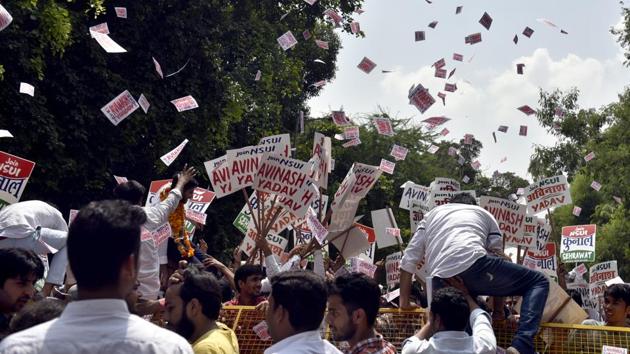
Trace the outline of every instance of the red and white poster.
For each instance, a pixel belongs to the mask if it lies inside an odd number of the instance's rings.
[[[5,152],[0,151],[0,209],[9,204],[17,203],[20,199],[23,192],[35,166],[34,162],[22,158]]]
[[[184,141],[171,151],[160,157],[160,159],[166,166],[170,166],[175,159],[177,158],[184,148],[187,143],[188,143],[188,139],[184,139]]]
[[[340,126],[347,126],[351,124],[351,123],[343,111],[332,111],[331,115],[333,121],[335,125]]]
[[[529,250],[525,256],[523,262],[523,266],[527,267],[531,269],[538,270],[546,274],[555,279],[557,279],[557,275],[556,271],[557,267],[556,244],[552,242],[546,244],[543,252],[537,253],[533,250]]]
[[[139,108],[138,103],[128,90],[127,89],[111,101],[101,108],[102,113],[116,126],[123,120],[126,118],[137,109]]]
[[[13,19],[9,12],[0,4],[0,31],[4,30],[11,23]]]
[[[376,66],[376,65],[373,61],[366,57],[365,56],[357,66],[359,69],[367,74],[369,74]]]
[[[590,267],[589,272],[589,288],[591,298],[596,299],[603,296],[603,294],[606,288],[606,281],[613,279],[619,276],[618,272],[617,261],[613,260],[596,264]]]
[[[381,159],[380,167],[379,168],[384,172],[390,174],[390,175],[394,173],[395,165],[397,165],[393,162],[389,161],[385,159]]]
[[[170,186],[172,182],[172,179],[165,179],[163,180],[157,180],[150,183],[148,195],[145,205],[145,207],[151,206],[155,205],[160,202],[159,194],[160,190],[166,186]]]
[[[291,48],[297,44],[297,40],[294,36],[291,31],[288,31],[281,36],[276,39],[278,43],[284,51],[285,51]]]
[[[381,117],[376,117],[372,119],[372,123],[373,123],[378,133],[382,135],[389,136],[393,136],[394,134],[393,127],[391,123],[390,119]]]
[[[526,188],[526,196],[528,211],[533,214],[541,212],[553,207],[571,204],[572,202],[568,184],[565,175],[560,175],[542,179],[531,185]]]
[[[386,257],[386,261],[385,265],[386,271],[387,287],[391,289],[397,285],[400,281],[400,265],[402,258],[402,252],[396,252],[391,254]]]
[[[408,151],[408,149],[404,147],[394,144],[390,153],[390,156],[394,157],[395,160],[398,161],[404,160],[406,158]]]
[[[526,206],[504,199],[486,196],[481,196],[480,201],[480,206],[488,211],[494,216],[505,239],[506,245],[511,245],[516,246],[533,244],[535,240],[531,238],[524,239],[524,223],[526,215]]]
[[[193,96],[189,95],[176,99],[172,100],[171,102],[176,108],[178,112],[181,112],[197,108],[199,107],[196,101]]]

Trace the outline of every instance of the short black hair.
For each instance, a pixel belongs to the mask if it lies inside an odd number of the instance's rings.
[[[610,296],[615,299],[620,299],[625,302],[626,306],[630,306],[630,284],[614,284],[608,287],[607,287],[604,293],[604,297]]]
[[[184,273],[184,280],[180,289],[180,295],[185,305],[193,299],[197,299],[202,306],[202,312],[209,320],[217,320],[222,304],[222,296],[220,287],[216,278],[211,273],[203,271],[194,266],[189,266]]]
[[[360,308],[364,310],[366,314],[368,325],[373,326],[375,322],[379,309],[381,293],[377,282],[373,279],[362,273],[353,272],[355,273],[345,274],[338,277],[333,281],[329,282],[328,287],[328,296],[338,295],[341,299],[350,317],[352,312]]]
[[[470,309],[464,294],[459,290],[453,287],[447,287],[436,290],[433,294],[430,310],[434,315],[439,315],[446,331],[464,331],[469,320]]]
[[[477,203],[475,199],[470,193],[463,192],[455,195],[450,199],[450,203],[455,203],[473,205],[477,205]]]
[[[294,271],[288,271],[280,273],[271,278],[272,295],[274,303],[274,309],[281,305],[289,314],[289,321],[294,330],[301,332],[309,331],[318,329],[323,319],[327,301],[327,290],[325,281],[322,277],[310,271],[298,270]]]
[[[146,221],[146,215],[142,208],[121,200],[107,200],[105,201],[92,202],[80,210],[70,227],[67,243],[69,264],[74,274],[80,289],[95,290],[118,284],[121,265],[130,255],[134,255],[137,261],[139,252],[140,240],[140,228]],[[95,249],[101,256],[95,259]]]
[[[241,292],[240,291],[239,281],[246,281],[248,277],[255,275],[265,276],[261,267],[257,265],[247,264],[242,266],[237,269],[234,275],[234,281],[237,292]]]
[[[193,177],[184,185],[182,192],[189,191],[187,190],[193,189],[199,186],[199,184],[197,180]],[[174,174],[172,178],[171,189],[175,188],[176,184],[177,186],[179,176],[179,172]]]
[[[59,317],[65,308],[65,303],[60,299],[48,297],[36,302],[30,303],[24,307],[11,319],[10,326],[10,332],[13,333],[18,332]]]
[[[126,182],[118,184],[113,191],[114,198],[123,200],[127,201],[132,204],[137,204],[141,202],[146,192],[146,188],[141,184],[135,180],[131,180]]]
[[[18,248],[7,248],[3,249],[0,249],[0,287],[2,287],[7,279],[19,277],[19,278],[24,279],[33,274],[37,280],[44,277],[44,266],[42,261],[36,253],[30,250]]]

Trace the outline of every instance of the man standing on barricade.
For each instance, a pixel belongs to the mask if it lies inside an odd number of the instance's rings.
[[[431,210],[420,223],[404,253],[401,263],[401,289],[400,300],[401,308],[410,308],[409,296],[412,277],[419,263],[424,262],[425,268],[437,288],[443,285],[438,280],[457,276],[462,279],[466,287],[473,295],[506,296],[522,296],[523,300],[518,328],[508,353],[534,354],[533,339],[538,330],[549,290],[549,282],[542,273],[513,263],[503,253],[501,232],[497,223],[493,216],[483,208],[477,206],[474,198],[466,192],[453,197],[449,204],[442,205]]]

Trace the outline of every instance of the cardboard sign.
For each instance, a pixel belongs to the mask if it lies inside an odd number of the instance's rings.
[[[190,220],[202,225],[206,225],[206,222],[207,214],[199,212],[194,210],[186,209],[185,211],[185,215],[186,219]]]
[[[104,106],[101,108],[101,112],[110,120],[110,122],[116,126],[123,120],[126,118],[137,109],[139,108],[139,105],[135,99],[128,90],[126,90],[120,94]]]
[[[156,205],[160,202],[159,194],[161,189],[171,185],[173,179],[167,179],[163,180],[157,180],[150,183],[148,195],[145,205],[145,207]]]
[[[543,252],[538,253],[533,250],[528,250],[524,258],[523,262],[523,266],[527,267],[531,269],[538,270],[546,274],[555,279],[557,279],[557,275],[556,271],[557,267],[556,244],[552,242],[547,243]]]
[[[387,232],[388,227],[398,229],[392,210],[386,207],[385,209],[375,210],[371,212],[372,224],[376,234],[376,240],[378,248],[380,249],[391,246],[398,245],[402,245],[402,240],[399,232],[397,236]]]
[[[276,202],[297,217],[304,217],[309,206],[315,198],[319,198],[319,193],[310,176],[310,171],[307,163],[302,161],[288,158],[279,155],[265,154],[261,160],[260,167],[255,177],[253,185],[254,189],[277,195],[283,197]]]
[[[327,190],[328,180],[328,176],[331,171],[331,163],[332,143],[330,137],[327,137],[321,133],[315,132],[312,154],[316,159],[315,173],[313,177],[315,181],[316,186]],[[357,137],[358,135],[358,126],[357,128]]]
[[[198,187],[194,189],[192,197],[187,201],[185,206],[186,210],[190,210],[199,213],[205,213],[212,202],[215,198],[215,193],[209,190]]]
[[[429,89],[424,88],[420,83],[416,86],[412,87],[409,96],[410,101],[409,104],[413,105],[423,114],[435,103],[435,99],[431,95],[428,90]]]
[[[395,287],[400,281],[400,265],[402,258],[403,254],[399,251],[389,255],[386,258],[385,266],[386,270],[387,287],[391,289]]]
[[[619,276],[618,272],[617,261],[609,261],[605,262],[599,263],[590,267],[589,272],[589,287],[590,297],[594,299],[599,297],[603,297],[604,292],[606,288],[606,281],[615,278]]]
[[[291,31],[288,31],[281,36],[276,39],[278,43],[284,51],[285,51],[291,48],[297,44],[297,40],[294,36]]]
[[[358,227],[355,227],[350,230],[346,236],[337,237],[341,231],[336,233],[332,232],[328,237],[333,245],[337,248],[345,259],[350,259],[353,257],[357,257],[371,246],[368,240],[368,235]]]
[[[273,153],[288,156],[290,151],[290,138],[289,133],[262,138],[258,145],[245,147],[240,149],[228,150],[225,156],[204,163],[212,186],[217,198],[223,197],[253,184],[255,174],[258,172],[260,159],[264,153]]]
[[[147,113],[150,106],[150,104],[146,98],[142,93],[137,101],[145,114]]]
[[[334,123],[336,125],[341,127],[350,125],[351,123],[350,121],[343,111],[332,111],[331,116]]]
[[[152,231],[152,237],[157,247],[158,246],[159,246],[170,237],[172,236],[172,231],[169,223],[167,222],[156,229]]]
[[[390,175],[394,173],[395,166],[396,164],[392,162],[385,159],[381,159],[381,162],[379,168],[384,172],[390,174]]]
[[[0,151],[0,209],[9,204],[17,203],[20,199],[23,192],[35,166],[34,162],[22,158],[5,152]]]
[[[420,207],[424,207],[427,212],[429,211],[429,204],[431,193],[431,188],[416,184],[410,181],[408,181],[404,186],[403,194],[402,194],[399,206],[400,209],[410,210],[412,205],[415,205]]]
[[[533,244],[536,240],[531,237],[525,239],[524,234],[524,223],[526,215],[526,206],[504,199],[486,196],[481,196],[480,202],[480,206],[492,214],[495,218],[505,238],[505,243],[511,245]]]
[[[529,215],[525,215],[525,220],[523,224],[523,237],[520,239],[515,239],[509,240],[510,241],[509,245],[514,246],[522,246],[533,249],[537,249],[538,231],[540,225],[544,224],[544,220],[542,221],[537,218],[537,217]],[[546,238],[542,244],[546,244],[547,241]],[[508,243],[508,239],[506,239],[506,246]]]
[[[183,139],[185,140],[181,143],[175,148],[164,155],[160,157],[160,159],[166,166],[170,166],[179,155],[182,151],[187,143],[188,143],[188,139]]]
[[[349,127],[345,127],[343,135],[344,139],[355,139],[360,137],[360,133],[359,128],[358,126],[351,126]]]
[[[448,178],[438,177],[434,179],[434,181],[430,184],[430,188],[434,191],[449,191],[453,192],[456,191],[460,191],[460,184],[457,180]]]
[[[561,261],[566,263],[571,262],[593,262],[595,258],[596,225],[594,224],[587,225],[567,226],[562,228],[561,245],[560,253]]]
[[[276,259],[279,261],[288,243],[288,240],[278,235],[271,233],[269,233],[266,237],[270,247],[271,251]],[[255,229],[249,229],[245,236],[244,240],[241,244],[240,249],[243,252],[248,256],[252,257],[252,252],[256,246],[255,240],[257,236],[257,233]]]
[[[559,175],[540,180],[526,188],[526,196],[528,211],[534,214],[541,212],[553,207],[571,204],[572,202],[568,184],[565,175]]]
[[[309,228],[320,245],[322,245],[325,239],[329,232],[320,222],[316,213],[313,209],[309,208],[308,207],[308,211],[306,215],[306,222]]]
[[[118,18],[122,18],[126,19],[127,17],[127,11],[126,7],[114,7],[115,12]]]
[[[365,197],[369,191],[377,181],[382,172],[379,167],[358,163],[354,163],[343,180],[335,194],[333,202],[331,205],[333,211],[344,202],[347,198],[356,199],[361,199]]]
[[[107,22],[106,22],[93,26],[89,27],[89,32],[92,38],[93,38],[93,32],[104,34],[108,34],[110,33],[109,31]]]
[[[252,329],[261,340],[265,341],[270,340],[272,339],[268,332],[268,327],[267,323],[264,320],[259,323],[255,325]]]
[[[120,184],[128,182],[128,179],[126,177],[122,177],[114,175],[113,176],[117,184]]]
[[[602,347],[602,354],[628,354],[628,349],[619,347],[616,347],[604,345]]]

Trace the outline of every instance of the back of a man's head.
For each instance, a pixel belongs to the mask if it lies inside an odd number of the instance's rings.
[[[114,198],[127,201],[132,204],[139,205],[142,203],[142,200],[146,192],[146,188],[141,184],[135,180],[131,180],[126,182],[118,184],[113,191]]]
[[[11,319],[10,326],[10,332],[13,333],[18,332],[59,317],[65,308],[65,303],[61,300],[54,298],[43,298],[45,299],[28,304],[23,308]]]
[[[336,295],[340,297],[349,315],[354,311],[362,308],[366,315],[367,322],[367,326],[372,327],[374,324],[379,310],[381,293],[377,282],[373,279],[362,273],[352,273],[337,277],[333,282],[329,283],[328,290],[328,296],[332,296]]]
[[[4,286],[6,280],[12,278],[18,278],[25,280],[32,276],[36,280],[41,279],[44,274],[44,266],[42,260],[33,251],[19,248],[7,248],[3,249],[0,249],[0,289]]]
[[[196,298],[202,307],[202,312],[204,316],[213,321],[217,319],[222,305],[222,296],[221,289],[217,280],[211,273],[202,271],[197,268],[190,266],[184,273],[184,280],[180,289],[180,296],[185,304]]]
[[[458,289],[451,287],[447,287],[439,289],[433,293],[430,310],[434,316],[439,316],[443,328],[440,330],[451,331],[464,331],[468,322],[470,313],[470,309],[464,294]]]
[[[280,273],[271,279],[272,293],[274,311],[278,306],[282,306],[289,314],[289,323],[297,333],[318,329],[323,319],[327,301],[327,290],[325,282],[321,276],[309,271],[297,270],[299,271],[289,271]]]
[[[137,263],[140,241],[140,228],[146,221],[146,215],[141,208],[120,200],[109,200],[105,201],[92,202],[80,210],[70,227],[67,244],[69,262],[79,288],[90,291],[117,286],[122,265],[133,255]]]
[[[464,192],[463,193],[459,193],[454,196],[451,198],[449,203],[454,203],[472,205],[477,205],[477,203],[475,199],[471,194]]]

